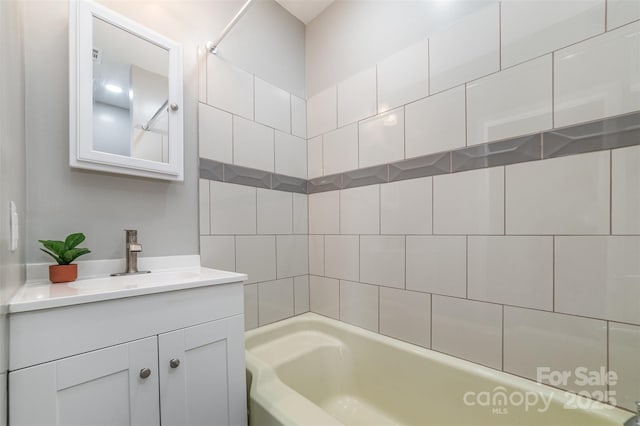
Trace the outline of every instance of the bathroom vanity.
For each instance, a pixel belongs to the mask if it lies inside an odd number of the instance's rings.
[[[245,383],[243,295],[242,282],[247,275],[202,268],[193,268],[185,270],[160,272],[150,274],[88,279],[66,284],[26,284],[10,304],[10,361],[9,388],[10,426],[33,425],[245,425],[247,420]]]

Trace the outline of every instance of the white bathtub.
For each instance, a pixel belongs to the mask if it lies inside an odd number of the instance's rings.
[[[353,425],[372,426],[395,425],[532,425],[593,426],[622,425],[631,413],[520,378],[412,345],[317,315],[310,313],[246,332],[246,360],[250,393],[249,397],[250,425],[262,426],[277,425]],[[576,409],[566,408],[565,404],[585,407]]]

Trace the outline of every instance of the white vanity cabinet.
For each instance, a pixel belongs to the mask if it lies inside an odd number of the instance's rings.
[[[212,425],[246,425],[246,387],[244,356],[244,326],[242,282],[234,282],[95,302],[15,312],[10,315],[11,336],[9,386],[9,426],[43,425],[78,426],[158,425],[167,426]]]
[[[152,337],[22,369],[9,374],[11,404],[10,425],[86,426],[91,425],[160,425],[160,416],[158,392],[157,339]],[[143,370],[150,370],[151,374],[145,378],[140,378]]]

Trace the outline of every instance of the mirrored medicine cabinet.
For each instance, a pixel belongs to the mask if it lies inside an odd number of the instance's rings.
[[[72,167],[176,181],[182,181],[184,172],[183,149],[183,70],[181,45],[101,5],[85,0],[70,2],[69,38],[70,47],[70,163]]]

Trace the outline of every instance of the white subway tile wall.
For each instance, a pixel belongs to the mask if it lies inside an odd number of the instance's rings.
[[[565,0],[555,1],[505,1],[501,3],[501,52],[502,68],[507,67],[575,43],[604,32],[605,20],[605,0],[583,0],[579,1]]]
[[[326,235],[324,238],[324,275],[328,277],[356,281],[359,279],[359,246],[360,242],[358,236],[336,235]]]
[[[498,305],[436,295],[432,295],[432,349],[495,368],[500,370],[502,362],[502,307]]]
[[[554,114],[555,126],[558,127],[626,113],[640,109],[640,22],[636,22],[561,50],[554,54]]]
[[[547,310],[553,310],[553,237],[539,236],[470,236],[468,240],[468,296],[472,299],[496,302],[504,304]]]
[[[378,94],[377,98],[378,112],[381,113],[418,99],[429,95],[429,61],[428,40],[424,39],[402,50],[379,63],[377,67],[377,86]]]
[[[307,275],[300,276],[294,277],[294,314],[299,315],[304,313],[309,312],[310,307],[309,306],[309,276]]]
[[[376,94],[376,68],[374,67],[363,71],[338,84],[337,89],[337,125],[340,127],[374,115],[377,113]]]
[[[382,114],[374,118],[363,121],[359,126],[359,166],[364,167],[392,162],[404,158],[404,108],[399,108]]]
[[[640,231],[629,229],[630,235],[611,235],[608,211],[613,204],[610,183],[625,181],[619,193],[632,192],[637,180],[628,170],[640,170],[640,155],[633,155],[637,148],[622,148],[528,163],[315,194],[308,214],[330,231],[310,237],[311,280],[327,285],[311,292],[311,310],[371,329],[373,314],[367,310],[374,293],[367,286],[368,302],[353,308],[357,313],[339,304],[354,297],[341,297],[337,280],[379,286],[378,332],[535,380],[537,366],[569,371],[581,366],[594,370],[605,365],[607,357],[618,356],[619,369],[634,378],[640,375],[638,363],[624,357],[626,352],[613,344],[614,332],[607,338],[606,328],[619,323],[630,330],[618,333],[637,333],[640,328],[640,264]],[[362,219],[376,209],[376,189],[380,188],[381,234],[372,236],[360,228],[358,235],[332,235],[338,227],[335,218],[346,215]],[[394,205],[406,204],[413,195],[412,203],[400,213],[408,216],[399,222],[416,223],[391,235],[383,235]],[[628,408],[640,395],[634,381],[623,381],[619,388],[634,395],[619,403]],[[571,391],[598,390],[569,383],[563,387]],[[424,235],[424,220],[431,216],[435,227]],[[427,182],[433,180],[433,194],[429,195]],[[630,208],[624,205],[618,207],[618,215]],[[314,293],[322,298],[314,305]],[[618,345],[627,345],[620,335]],[[344,193],[353,194],[344,202]]]
[[[304,99],[291,95],[291,133],[296,136],[303,138],[306,138],[307,134],[307,117],[306,102]]]
[[[257,234],[293,234],[292,230],[293,222],[292,218],[293,210],[293,200],[292,193],[280,191],[276,191],[258,188],[257,191]]]
[[[465,147],[466,141],[465,86],[463,85],[436,94],[405,106],[405,136],[406,158],[411,158],[423,155]]]
[[[612,234],[640,234],[640,169],[637,164],[640,164],[640,146],[635,146],[612,151],[612,177],[611,190],[612,204],[611,209],[612,219]]]
[[[640,256],[640,236],[557,236],[555,248],[556,252],[555,311],[560,312],[629,323],[640,324]]]
[[[266,125],[287,133],[291,133],[291,95],[285,91],[258,78],[255,78],[255,121]]]
[[[343,234],[380,234],[380,188],[376,185],[372,185],[348,189],[340,191],[340,232]]]
[[[465,17],[448,29],[433,35],[430,39],[430,90],[432,94],[500,70],[500,36],[499,5],[497,1],[474,13]]]
[[[258,284],[248,284],[244,286],[244,311],[245,329],[248,330],[259,327],[258,314]]]
[[[210,234],[210,181],[203,179],[199,179],[199,226],[200,234],[205,235]]]
[[[467,289],[467,236],[438,236],[432,235],[424,236],[406,235],[406,289],[429,293],[461,297],[466,297]]]
[[[245,286],[245,328],[250,329],[309,311],[310,306],[309,251],[312,246],[309,236],[308,196],[306,195],[201,179],[199,185],[200,245],[202,266],[247,273],[249,278]],[[206,55],[204,89],[206,96],[200,96],[199,113],[199,141],[200,157],[305,179],[309,176],[322,174],[322,136],[318,144],[306,143],[307,121],[306,101],[235,67],[214,55]],[[308,162],[312,158],[320,158],[319,166]],[[312,149],[319,145],[320,156]],[[323,274],[325,270],[316,268],[314,272]]]
[[[337,128],[337,87],[333,86],[313,96],[307,100],[307,137],[311,138],[331,130]]]
[[[360,281],[367,283],[399,288],[405,288],[405,236],[385,236],[363,235],[360,238]]]
[[[577,367],[583,367],[590,371],[596,371],[607,366],[607,322],[588,318],[504,306],[504,371],[512,373],[535,380],[538,378],[538,368],[545,367],[552,371],[568,371],[573,373]],[[582,384],[574,379],[566,382],[563,387],[572,391],[606,391],[606,385]],[[549,381],[541,377],[543,383],[549,383]]]
[[[316,276],[310,276],[309,284],[310,298],[310,310],[312,311],[332,318],[339,319],[339,309],[340,295],[339,280]]]
[[[201,252],[203,265],[248,272],[251,280],[245,287],[245,323],[250,328],[309,310],[425,347],[535,380],[537,366],[560,370],[609,368],[619,374],[617,405],[631,409],[640,397],[640,367],[633,356],[640,348],[639,270],[640,242],[640,147],[631,147],[308,195],[292,194],[291,213],[261,208],[258,191],[270,191],[217,182],[200,182]],[[566,126],[640,110],[640,21],[640,0],[586,0],[582,2],[494,2],[453,26],[418,42],[307,100],[290,96],[290,128],[283,133],[307,139],[306,176],[312,178]],[[258,120],[258,89],[253,100],[254,77],[233,68],[214,73],[222,65],[210,58],[207,63],[208,81],[222,81],[238,90],[216,95],[214,84],[208,83],[200,114],[200,137],[221,144],[213,148],[200,140],[201,157],[222,161],[229,152],[228,120],[253,129],[239,117]],[[233,163],[242,165],[242,147],[234,130],[231,148]],[[266,125],[275,136],[275,169],[279,174],[276,122]],[[607,389],[582,387],[570,382],[562,387],[572,391]],[[258,235],[262,225],[269,223],[269,234]],[[292,167],[299,154],[287,153]]]
[[[548,234],[570,235],[608,234],[610,230],[610,154],[607,150],[593,153],[577,155],[549,160],[511,165],[506,167],[506,230],[508,234],[523,234],[527,235]]]
[[[212,181],[210,183],[210,213],[211,233],[215,235],[244,234],[257,234],[257,188],[232,184],[228,184]]]
[[[213,181],[201,180],[201,202],[212,205],[207,219],[201,218],[201,222],[211,221],[210,231],[203,227],[200,231],[201,262],[204,267],[247,273],[249,278],[245,287],[245,327],[249,329],[298,314],[309,311],[309,259],[313,259],[313,238],[324,238],[320,236],[308,236],[308,199],[306,195]],[[314,272],[322,275],[325,269],[318,270],[316,261]],[[202,215],[207,213],[204,205],[200,210]],[[324,259],[320,260],[324,268]],[[203,192],[211,196],[203,196]]]
[[[340,319],[348,323],[377,332],[378,330],[379,287],[355,282],[345,281],[340,281]]]
[[[324,175],[323,166],[323,136],[318,136],[313,138],[308,141],[307,152],[307,177],[310,179],[323,176]]]
[[[418,179],[401,181],[384,184],[380,185],[380,233],[385,234],[432,234],[432,177]],[[373,204],[372,209],[378,206]]]
[[[451,27],[413,44],[380,61],[375,67],[364,70],[311,97],[307,109],[308,137],[331,135],[331,143],[323,149],[324,162],[318,155],[320,140],[314,140],[314,153],[309,149],[309,178],[431,154],[623,114],[640,110],[640,21],[640,0],[617,0],[551,1],[539,0],[494,2],[466,17]],[[337,139],[333,131],[348,126],[358,126],[358,136]],[[377,99],[377,116],[371,100]],[[610,22],[605,33],[605,15]],[[371,82],[375,70],[377,85]]]
[[[504,167],[496,167],[433,177],[433,206],[434,233],[439,234],[504,234]]]
[[[329,175],[359,168],[358,167],[358,127],[355,123],[324,134],[322,137],[322,143],[323,175]]]
[[[431,318],[431,295],[427,294],[384,287],[379,287],[379,301],[380,305],[379,320],[380,333],[421,346],[430,347]]]
[[[278,131],[275,131],[275,173],[291,176],[303,179],[307,179],[307,144],[306,140],[299,137]]]
[[[232,118],[232,114],[202,103],[200,103],[198,120],[199,126],[199,131],[198,135],[199,143],[199,157],[218,161],[231,164],[233,160]]]
[[[626,24],[640,19],[640,0],[607,0],[607,29],[610,30]]]
[[[529,61],[495,74],[467,83],[467,145],[473,145],[546,130],[552,128],[552,58],[550,54],[545,56]]]
[[[233,128],[234,164],[247,167],[274,172],[274,129],[263,125],[234,115],[233,120]]]
[[[294,315],[294,294],[293,277],[285,279],[261,283],[258,287],[258,321],[260,326],[268,324]]]
[[[207,104],[223,110],[251,120],[254,118],[254,77],[250,74],[221,59],[217,55],[206,54],[207,92]]]

